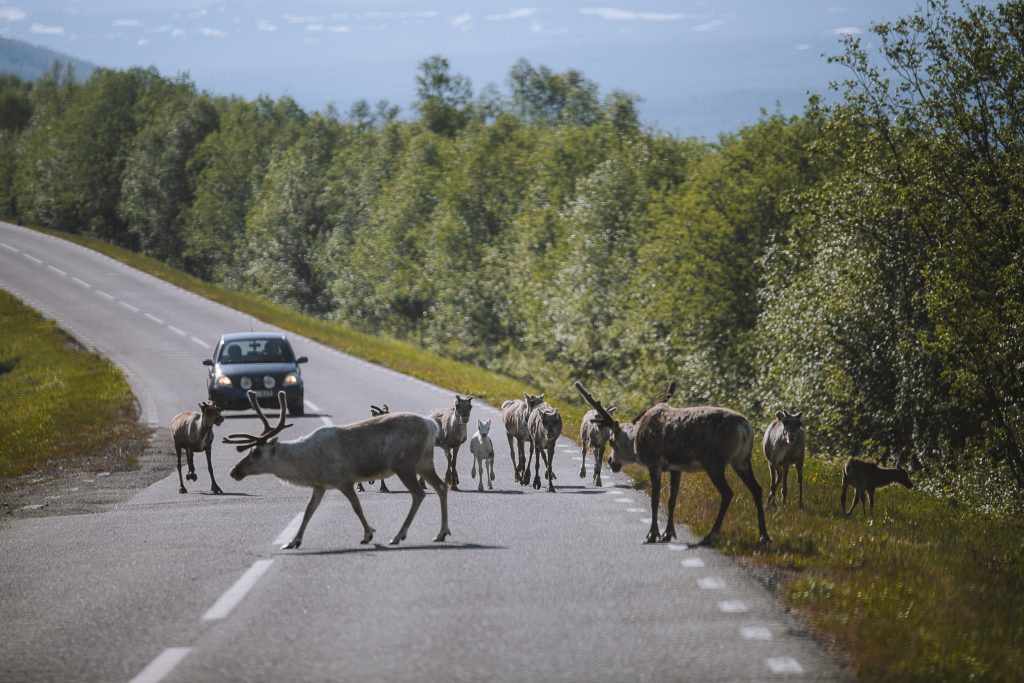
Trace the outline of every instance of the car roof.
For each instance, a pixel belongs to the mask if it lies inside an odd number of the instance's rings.
[[[286,340],[285,334],[274,332],[240,332],[238,333],[228,333],[221,336],[221,342],[242,341],[256,339],[264,339],[269,338]]]

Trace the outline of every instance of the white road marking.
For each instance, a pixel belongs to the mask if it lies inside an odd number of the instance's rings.
[[[164,324],[163,320],[147,312],[148,313],[144,313],[145,317],[156,323],[160,325]]]
[[[681,543],[669,543],[667,547],[672,551],[682,551],[689,550],[689,545]]]
[[[23,256],[29,260],[37,264],[42,265],[43,261],[29,254],[23,252]]]
[[[227,616],[241,601],[273,563],[273,559],[262,559],[256,561],[214,604],[202,617],[203,621],[219,620]]]
[[[62,276],[67,277],[68,273],[52,265],[48,265],[48,268],[54,272]]]
[[[646,517],[641,519],[641,522],[646,525],[650,525],[652,522],[652,518],[648,517]]]
[[[741,601],[734,600],[730,601],[724,601],[719,603],[719,608],[722,613],[743,613],[748,611],[748,607]]]
[[[772,657],[765,660],[768,667],[773,673],[792,673],[799,674],[804,672],[803,668],[796,660],[791,657]]]
[[[138,313],[140,309],[134,306],[123,301],[118,300],[118,303],[123,307],[135,313]]]
[[[101,290],[95,290],[95,291],[98,295],[111,301],[112,301],[116,298],[111,295]]]
[[[626,497],[620,497],[615,499],[615,502],[622,503],[634,503],[633,499]]]
[[[632,508],[627,508],[627,511],[637,513],[641,513],[646,511],[646,508],[636,507],[630,507]]]
[[[749,640],[771,640],[772,638],[771,632],[766,627],[758,626],[740,627],[740,633],[743,638]]]
[[[703,560],[699,558],[692,557],[681,560],[681,566],[688,568],[701,568],[705,566]]]
[[[290,541],[296,534],[301,523],[304,513],[298,513],[284,529],[275,540],[274,544],[278,546],[282,545]]]
[[[209,348],[208,347],[207,343],[193,336],[191,339],[193,342],[205,348]]]
[[[0,247],[1,246],[6,249],[15,253],[19,253],[19,251],[15,248],[5,243],[0,243]]]
[[[76,283],[85,288],[91,288],[90,284],[76,277],[72,277],[72,280]]]
[[[703,577],[697,581],[699,588],[710,590],[718,590],[725,587],[725,582],[721,579],[717,577]]]
[[[157,683],[169,674],[190,652],[192,648],[188,647],[173,647],[165,650],[132,679],[129,683]]]
[[[179,335],[180,336],[187,336],[186,332],[175,327],[170,325],[167,325],[168,329],[173,332]]]
[[[615,495],[621,495],[622,492],[619,490],[610,489],[606,491],[605,492],[605,493]]]

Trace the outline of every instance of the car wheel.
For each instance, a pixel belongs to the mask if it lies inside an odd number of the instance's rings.
[[[290,402],[288,405],[288,411],[290,415],[295,416],[304,416],[304,404],[303,400],[299,399],[299,400]]]

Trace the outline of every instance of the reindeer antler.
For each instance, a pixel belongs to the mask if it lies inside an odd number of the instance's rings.
[[[671,380],[665,394],[657,401],[662,403],[666,402],[675,394],[676,384],[674,380]]]
[[[600,402],[593,398],[580,382],[577,380],[574,384],[577,390],[590,405],[594,408],[609,427],[618,428],[618,423],[614,419],[609,411],[604,408]]]
[[[286,395],[284,391],[278,391],[279,409],[279,419],[277,425],[272,427],[259,405],[254,391],[250,390],[246,393],[250,403],[265,426],[261,435],[254,435],[242,433],[235,433],[223,438],[221,442],[236,445],[237,450],[241,452],[255,445],[265,443],[285,429],[292,426],[292,424],[285,424],[286,412]]]

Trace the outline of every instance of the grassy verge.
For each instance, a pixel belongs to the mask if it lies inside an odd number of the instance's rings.
[[[781,571],[784,604],[802,614],[819,632],[834,640],[836,652],[849,660],[858,679],[868,681],[939,681],[1018,680],[1024,667],[1024,590],[1024,521],[991,516],[897,486],[878,490],[874,517],[865,517],[858,508],[850,518],[840,514],[841,463],[811,457],[805,468],[804,507],[800,511],[794,470],[790,472],[790,502],[767,509],[767,525],[774,542],[766,549],[757,545],[756,514],[746,487],[730,473],[730,485],[735,493],[718,547],[726,553]],[[684,475],[676,514],[700,536],[709,529],[717,512],[719,496],[705,475]],[[763,485],[770,481],[765,463],[755,446],[756,475]],[[645,471],[632,471],[640,486],[650,487]]]
[[[37,469],[50,459],[90,456],[137,433],[138,410],[128,383],[121,371],[106,359],[85,350],[56,326],[6,292],[0,290],[0,358],[0,445],[0,478],[12,477]]]
[[[797,509],[794,477],[790,503],[768,510],[768,528],[775,542],[768,548],[758,547],[754,509],[744,486],[731,474],[730,481],[735,494],[718,547],[724,552],[781,572],[783,600],[835,644],[836,652],[849,660],[858,679],[874,681],[1015,680],[1024,666],[1024,617],[1024,521],[988,515],[914,491],[888,487],[877,494],[875,518],[843,517],[839,511],[840,464],[810,455],[805,472],[804,509]],[[403,342],[361,334],[341,326],[305,316],[255,297],[199,281],[152,259],[86,238],[53,233],[105,253],[135,267],[278,326],[421,379],[471,393],[493,404],[538,389],[474,366],[441,358]],[[676,520],[691,526],[699,536],[709,529],[718,507],[718,494],[704,475],[685,475]],[[574,437],[584,410],[578,402],[558,404],[566,420],[565,434]],[[758,480],[764,485],[770,480],[759,447],[754,447]],[[644,471],[634,468],[631,472],[639,487],[651,486]],[[557,397],[571,397],[568,386]]]

